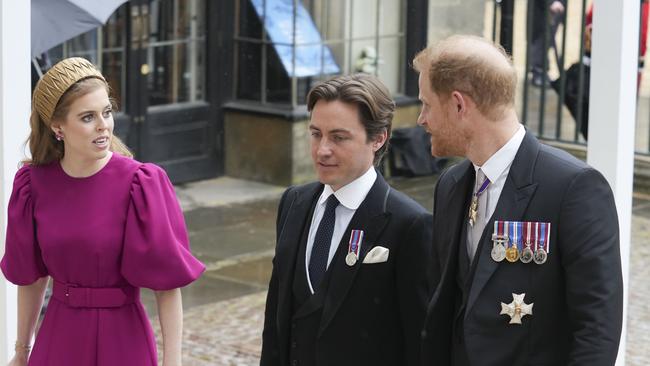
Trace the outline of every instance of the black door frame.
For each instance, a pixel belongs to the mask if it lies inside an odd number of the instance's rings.
[[[223,119],[221,108],[224,99],[230,94],[231,86],[225,67],[229,67],[224,47],[229,47],[219,40],[228,39],[223,33],[222,20],[228,19],[222,12],[223,5],[221,1],[205,1],[206,20],[205,81],[205,101],[148,107],[149,99],[147,83],[147,38],[148,32],[143,31],[148,27],[150,13],[149,0],[132,0],[127,3],[126,82],[126,100],[123,101],[122,112],[116,116],[116,135],[121,136],[134,153],[137,160],[156,163],[164,168],[174,183],[179,183],[215,177],[224,174],[223,127]]]

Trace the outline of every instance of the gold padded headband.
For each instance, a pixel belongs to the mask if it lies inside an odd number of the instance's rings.
[[[72,57],[60,61],[44,74],[37,84],[33,94],[32,105],[35,108],[42,120],[49,122],[61,97],[72,85],[81,80],[88,78],[97,78],[106,82],[102,75],[91,62],[83,58],[77,57]]]

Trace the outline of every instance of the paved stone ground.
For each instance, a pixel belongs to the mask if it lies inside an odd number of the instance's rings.
[[[259,292],[254,294],[220,302],[201,306],[191,309],[184,314],[183,366],[212,366],[217,365],[228,366],[251,365],[259,364],[259,357],[261,346],[261,331],[263,327],[264,313],[264,306],[266,298],[266,292]],[[158,350],[162,349],[159,335],[158,337]],[[159,326],[157,323],[154,328],[157,334],[159,334]]]
[[[633,233],[630,263],[630,282],[629,295],[627,343],[626,356],[626,364],[630,366],[645,366],[650,365],[650,314],[650,287],[649,283],[650,277],[650,220],[646,217],[634,216],[633,221]],[[650,202],[645,205],[650,206]]]

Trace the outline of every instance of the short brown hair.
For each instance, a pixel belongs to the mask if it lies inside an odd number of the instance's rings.
[[[339,101],[356,105],[358,108],[360,120],[364,127],[367,135],[367,141],[372,141],[385,130],[387,134],[387,139],[383,146],[375,152],[374,164],[378,165],[388,148],[392,125],[392,121],[395,109],[395,104],[387,88],[377,77],[367,74],[354,74],[337,76],[314,86],[307,95],[307,111],[312,112],[314,107],[319,100],[332,101]]]
[[[458,91],[469,96],[476,104],[479,111],[490,118],[496,119],[501,116],[505,108],[514,106],[517,78],[511,59],[502,47],[481,37],[464,35],[456,35],[447,38],[435,45],[428,47],[417,54],[412,62],[416,71],[420,72],[427,71],[432,90],[441,97],[446,98],[450,96],[453,91]],[[488,54],[495,51],[502,56],[505,62],[491,60]]]

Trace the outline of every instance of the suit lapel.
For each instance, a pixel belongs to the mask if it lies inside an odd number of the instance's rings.
[[[491,257],[492,244],[491,239],[495,220],[521,221],[538,184],[533,182],[534,167],[539,149],[539,143],[531,134],[527,132],[514,159],[493,215],[488,222],[481,238],[481,242],[479,247],[480,253],[473,281],[468,298],[466,316],[470,311],[478,296],[499,265]]]
[[[391,214],[385,211],[385,203],[389,193],[390,187],[379,173],[376,180],[368,194],[353,216],[339,244],[336,255],[330,265],[331,276],[328,290],[326,296],[319,331],[319,337],[329,324],[340,307],[352,285],[366,255],[372,247],[378,244],[377,241]],[[353,266],[348,266],[345,262],[345,256],[347,252],[349,238],[353,229],[365,231],[358,262]]]
[[[465,225],[467,221],[466,211],[474,181],[474,173],[473,166],[467,159],[445,172],[437,182],[440,186],[436,188],[436,195],[434,205],[435,216],[434,227],[434,244],[438,250],[438,258],[442,271],[439,282],[428,305],[424,329],[436,339],[433,343],[424,345],[421,350],[423,358],[427,354],[448,355],[450,340],[442,335],[451,330],[451,325],[456,311],[454,307],[459,255],[466,255],[465,242],[461,241],[462,233],[461,225]],[[449,360],[441,358],[440,362],[449,364]]]
[[[323,187],[321,184],[308,185],[303,191],[295,190],[294,196],[289,206],[286,221],[278,240],[276,258],[276,266],[278,267],[279,291],[277,325],[278,329],[286,331],[291,315],[291,294],[297,254],[298,254],[302,235],[305,225],[309,225],[311,217],[309,212],[313,203],[318,197]]]
[[[441,264],[445,269],[443,277],[454,279],[455,278],[458,260],[458,255],[466,255],[465,242],[466,244],[466,231],[463,227],[466,223],[466,211],[474,178],[473,166],[467,159],[458,165],[454,170],[450,172],[453,183],[450,193],[447,197],[438,197],[438,200],[444,199],[445,204],[436,209],[439,215],[446,215],[450,220],[443,220],[448,222],[450,226],[445,229],[445,235],[442,239],[442,243],[434,243],[434,245],[438,245],[446,251],[440,257],[440,261],[447,261]]]

